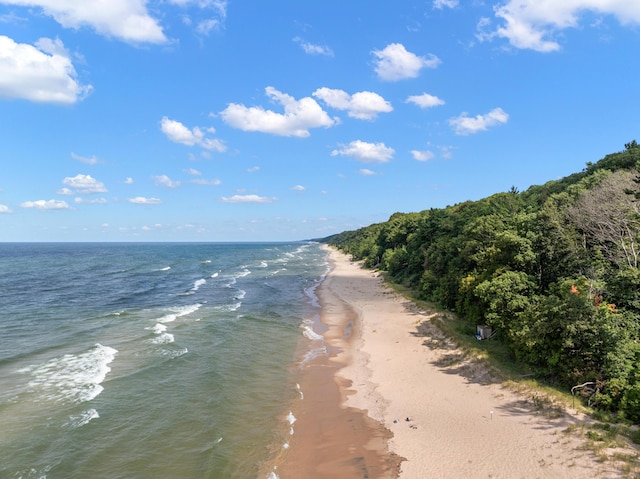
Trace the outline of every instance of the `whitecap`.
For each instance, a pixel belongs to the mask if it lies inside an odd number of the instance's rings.
[[[198,291],[200,287],[206,283],[206,279],[202,278],[197,280],[196,280],[192,289],[193,292]]]
[[[156,270],[157,271],[167,271],[171,269],[170,265]]]
[[[214,278],[215,278],[219,276],[219,272],[216,272],[214,273],[209,277]]]
[[[156,320],[160,323],[174,322],[177,318],[188,315],[198,310],[202,305],[202,303],[194,303],[196,304],[181,306],[167,308],[170,313]]]
[[[54,358],[43,364],[28,369],[33,378],[28,384],[31,390],[40,392],[43,398],[53,400],[62,401],[83,402],[92,400],[105,389],[100,385],[111,370],[109,364],[114,360],[117,350],[97,343],[92,349],[76,355],[68,354],[58,358]]]
[[[88,409],[77,415],[70,416],[70,420],[65,426],[74,428],[78,428],[83,426],[89,423],[93,419],[100,417],[98,413],[95,409]]]

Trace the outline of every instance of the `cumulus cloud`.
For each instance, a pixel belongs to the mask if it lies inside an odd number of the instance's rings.
[[[394,43],[389,45],[382,50],[375,50],[371,53],[376,57],[375,70],[380,79],[387,81],[394,81],[411,78],[416,78],[423,68],[436,68],[441,64],[441,60],[437,56],[430,54],[426,57],[420,57],[406,50],[403,44]]]
[[[0,205],[0,214],[12,213],[12,211],[8,206],[1,204]]]
[[[304,191],[307,189],[302,185],[296,185],[291,188],[291,189],[295,191]]]
[[[69,204],[65,201],[57,200],[38,200],[34,201],[27,201],[20,204],[21,207],[24,208],[36,209],[47,210],[68,209],[70,208]]]
[[[220,152],[226,151],[226,147],[223,142],[217,139],[213,139],[205,137],[205,131],[208,133],[214,133],[216,129],[209,128],[204,131],[200,127],[189,128],[179,121],[172,120],[165,116],[161,121],[161,130],[171,141],[189,146],[193,146],[197,145],[208,150],[214,150]]]
[[[159,199],[157,198],[150,198],[138,196],[139,197],[130,198],[129,197],[128,202],[135,204],[152,205],[159,204],[163,202]]]
[[[376,93],[367,91],[358,92],[352,95],[340,89],[332,89],[323,87],[313,92],[313,96],[320,99],[333,108],[341,110],[347,110],[350,117],[358,119],[369,120],[375,119],[379,113],[391,112],[393,109],[392,104]]]
[[[332,151],[330,155],[335,156],[339,155],[351,157],[359,161],[367,163],[372,162],[384,163],[390,161],[395,153],[394,149],[386,146],[384,143],[370,143],[359,140],[355,140],[346,145],[340,145],[340,148]]]
[[[309,129],[323,127],[327,128],[336,124],[338,120],[330,118],[327,114],[313,98],[307,97],[298,100],[269,86],[265,90],[267,96],[284,107],[284,113],[279,113],[259,107],[249,107],[239,104],[231,103],[220,114],[224,122],[233,127],[246,131],[253,131],[285,136],[306,137],[310,136]]]
[[[220,197],[221,201],[227,203],[270,203],[276,200],[276,198],[263,197],[253,194],[247,195],[234,195],[230,197]]]
[[[104,184],[89,175],[78,174],[74,177],[65,177],[62,182],[69,188],[64,188],[58,193],[63,194],[69,194],[69,192],[79,194],[86,194],[103,193],[108,191]]]
[[[428,161],[434,158],[434,153],[428,150],[411,150],[411,152],[410,152],[412,156],[415,160],[423,162]]]
[[[166,175],[159,175],[153,177],[154,181],[157,186],[161,186],[173,189],[174,188],[178,187],[181,183],[178,181],[174,181],[170,179],[171,178]]]
[[[297,43],[298,43],[305,52],[310,55],[319,55],[333,57],[334,53],[329,47],[322,45],[312,44],[305,41],[299,37],[296,37],[292,40]]]
[[[0,0],[1,4],[38,8],[65,28],[78,29],[82,27],[88,27],[100,34],[109,37],[132,43],[163,43],[167,40],[159,24],[149,13],[146,8],[147,0]]]
[[[375,172],[369,169],[360,169],[359,172],[361,175],[366,176],[372,176],[376,174]]]
[[[496,108],[484,115],[478,115],[474,117],[469,117],[467,113],[463,113],[459,116],[449,120],[449,124],[457,135],[467,135],[476,133],[481,131],[485,131],[490,127],[507,123],[509,116],[505,111],[500,108]]]
[[[45,103],[72,104],[85,98],[92,90],[92,86],[79,84],[76,71],[62,42],[58,39],[54,40],[42,38],[34,45],[18,43],[6,36],[0,35],[0,97],[11,99],[22,99],[34,102]]]
[[[420,94],[422,95],[409,96],[406,101],[406,103],[412,103],[424,109],[444,105],[445,101],[441,99],[436,96],[431,95],[427,93]]]
[[[493,8],[500,25],[494,30],[485,31],[490,25],[489,19],[483,19],[478,26],[479,30],[478,38],[482,40],[490,40],[496,37],[506,38],[513,47],[521,49],[530,49],[541,52],[550,52],[559,50],[560,46],[553,38],[554,34],[564,29],[579,26],[580,14],[587,11],[605,15],[614,15],[622,25],[640,24],[640,3],[632,1],[618,0],[574,0],[566,1],[510,0],[503,4]]]

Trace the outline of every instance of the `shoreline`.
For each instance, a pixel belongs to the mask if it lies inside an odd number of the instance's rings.
[[[529,401],[500,385],[477,363],[468,360],[430,321],[434,315],[417,309],[412,303],[390,290],[377,273],[362,268],[342,253],[326,246],[331,268],[318,290],[327,355],[305,364],[299,374],[299,387],[304,399],[295,402],[291,410],[296,419],[295,430],[282,463],[276,468],[278,479],[317,478],[421,479],[425,477],[566,478],[622,477],[610,464],[599,462],[577,437],[565,432],[570,427],[582,424],[579,418],[566,414],[551,418],[539,413]]]

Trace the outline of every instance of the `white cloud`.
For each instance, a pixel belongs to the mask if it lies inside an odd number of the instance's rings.
[[[213,179],[209,180],[200,178],[196,179],[193,179],[191,182],[195,184],[201,185],[216,186],[220,185],[222,183],[221,180],[217,179]]]
[[[450,8],[454,8],[458,6],[459,2],[459,0],[434,0],[433,3],[433,8],[437,9],[441,9],[445,7]]]
[[[372,176],[376,174],[375,172],[369,169],[360,169],[359,172],[361,175],[366,176]]]
[[[87,164],[92,165],[98,164],[101,160],[94,156],[89,157],[85,157],[77,154],[73,152],[71,152],[71,157],[76,160]]]
[[[481,131],[485,131],[490,127],[508,123],[509,115],[500,108],[496,108],[484,115],[478,115],[475,117],[469,117],[467,113],[463,113],[459,116],[449,120],[450,125],[458,135],[467,135],[476,133]]]
[[[252,194],[247,195],[236,195],[229,197],[221,197],[221,201],[228,203],[270,203],[276,200],[276,198],[263,197]]]
[[[127,177],[124,181],[125,184],[133,184],[134,182],[133,178],[131,177]]]
[[[84,27],[90,27],[99,34],[133,43],[165,43],[167,39],[157,21],[149,15],[146,6],[147,0],[0,0],[0,3],[4,4],[28,7],[40,7],[44,13],[66,28],[77,29]]]
[[[411,154],[414,159],[418,161],[422,161],[423,162],[428,161],[434,158],[434,153],[428,150],[411,150]]]
[[[267,96],[284,107],[284,113],[279,113],[259,107],[249,107],[239,104],[231,103],[220,114],[224,122],[231,126],[246,131],[254,131],[284,136],[307,137],[311,135],[308,129],[322,127],[328,128],[336,124],[337,119],[331,119],[313,98],[307,97],[297,100],[291,96],[280,92],[269,85],[265,90]]]
[[[78,204],[107,204],[107,200],[104,198],[100,198],[88,199],[80,197],[76,197],[75,199],[74,197],[74,202]]]
[[[70,208],[69,204],[65,201],[55,200],[38,200],[34,201],[28,201],[21,203],[20,207],[24,208],[39,209],[45,210],[66,209]]]
[[[560,46],[553,38],[554,34],[561,30],[578,26],[581,13],[588,11],[606,15],[614,15],[622,25],[640,24],[640,3],[636,1],[622,0],[565,0],[561,1],[519,0],[509,0],[505,3],[494,7],[495,15],[501,23],[497,29],[488,33],[483,31],[488,25],[488,19],[483,19],[479,25],[480,32],[477,37],[483,40],[490,40],[496,37],[506,38],[512,46],[521,49],[530,49],[541,52],[548,52],[560,50]]]
[[[12,213],[12,211],[8,206],[1,204],[0,205],[0,214]]]
[[[169,188],[174,188],[179,187],[181,183],[178,181],[174,181],[170,179],[167,175],[159,175],[153,177],[154,181],[157,186],[161,186]]]
[[[190,26],[195,24],[195,30],[200,35],[207,36],[213,31],[220,31],[224,26],[227,14],[228,1],[224,0],[169,0],[169,3],[185,8],[194,7],[204,10],[213,10],[215,16],[194,21],[189,15],[183,13],[182,18],[183,23]],[[199,11],[199,15],[203,14]]]
[[[34,102],[45,103],[72,104],[85,98],[93,88],[89,85],[82,85],[78,82],[76,72],[67,52],[59,39],[53,40],[42,38],[34,46],[27,44],[17,43],[12,39],[6,36],[0,35],[0,97],[12,99],[22,99]]]
[[[150,198],[142,197],[138,196],[133,198],[128,199],[128,202],[135,204],[140,204],[151,205],[163,203],[160,199],[156,198]]]
[[[428,58],[418,56],[406,50],[403,44],[394,43],[389,45],[382,50],[375,50],[371,53],[377,58],[375,70],[380,79],[387,81],[395,81],[410,78],[416,78],[423,68],[435,68],[441,64],[441,60],[433,54],[429,54]]]
[[[339,155],[352,157],[361,162],[375,162],[384,163],[390,161],[395,153],[394,149],[386,146],[384,143],[370,143],[359,140],[351,141],[348,145],[343,145],[338,149],[332,151],[330,155],[335,156]]]
[[[307,189],[304,186],[300,185],[296,185],[290,189],[297,191],[304,191]]]
[[[313,92],[313,96],[320,99],[331,107],[342,110],[347,110],[350,117],[358,119],[369,120],[375,119],[379,113],[391,112],[393,109],[392,104],[376,93],[367,91],[360,92],[350,95],[346,92],[342,90],[323,87]]]
[[[171,141],[189,146],[193,146],[197,145],[208,150],[215,150],[219,152],[226,152],[226,146],[219,140],[205,137],[205,133],[201,128],[197,127],[190,129],[180,122],[175,120],[172,120],[165,116],[161,121],[161,130]],[[205,131],[211,133],[215,132],[214,128],[210,128]]]
[[[104,184],[88,175],[79,174],[74,177],[65,177],[63,180],[63,184],[67,185],[72,191],[78,194],[90,194],[107,192],[108,191]],[[68,194],[69,189],[63,188],[59,194]]]
[[[201,176],[202,174],[201,172],[197,170],[192,168],[189,168],[185,170],[186,173],[192,176]]]
[[[406,101],[406,103],[412,103],[424,109],[443,105],[445,104],[445,101],[441,99],[436,96],[431,95],[427,93],[420,94],[422,95],[409,96]]]
[[[332,57],[334,56],[334,52],[328,47],[323,45],[312,44],[305,41],[299,37],[294,37],[293,41],[299,44],[304,51],[308,54],[313,55],[320,55]]]
[[[248,172],[250,173],[254,173],[260,171],[260,167],[259,166],[255,166],[247,169]]]

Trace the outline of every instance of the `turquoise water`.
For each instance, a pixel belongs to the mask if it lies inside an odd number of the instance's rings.
[[[230,478],[277,477],[267,465],[280,453],[290,433],[288,407],[297,395],[295,376],[301,354],[313,354],[319,340],[311,329],[319,314],[314,290],[327,272],[327,257],[318,244],[311,243],[270,244],[0,244],[0,477],[9,479]]]

